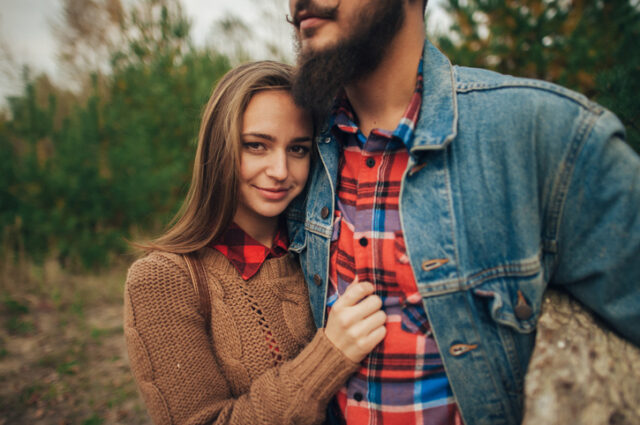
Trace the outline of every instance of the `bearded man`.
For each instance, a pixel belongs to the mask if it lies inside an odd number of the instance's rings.
[[[532,351],[543,292],[547,286],[562,287],[636,345],[640,342],[640,159],[624,142],[624,130],[616,116],[581,95],[549,83],[506,76],[478,69],[455,67],[424,36],[424,0],[290,0],[290,17],[298,38],[298,73],[293,92],[298,102],[326,117],[316,139],[320,157],[312,169],[308,194],[289,208],[290,249],[300,255],[316,325],[321,328],[332,304],[353,280],[372,281],[387,313],[387,336],[336,396],[338,417],[350,424],[517,424],[521,422],[523,380]]]

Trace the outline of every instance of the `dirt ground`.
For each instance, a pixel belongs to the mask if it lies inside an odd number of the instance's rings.
[[[122,328],[122,295],[127,266],[132,259],[122,259],[121,265],[97,274],[69,274],[52,261],[41,266],[0,263],[0,425],[18,424],[49,425],[105,425],[109,424],[140,425],[151,424],[129,370]],[[571,423],[584,425],[605,423],[637,424],[639,392],[636,384],[640,375],[640,350],[606,330],[593,329],[586,319],[570,325],[585,314],[558,300],[547,312],[555,312],[556,317],[546,313],[540,319],[542,332],[538,334],[537,345],[542,354],[534,354],[525,394],[529,399],[526,417],[537,418],[530,423],[567,424],[567,410],[573,405]],[[561,413],[548,415],[552,406],[560,407]],[[604,405],[594,414],[594,399]],[[546,325],[548,329],[559,329],[559,336],[544,331]],[[569,356],[565,355],[574,345],[581,345]],[[577,389],[588,391],[587,396],[579,395]],[[581,409],[588,404],[592,410]]]
[[[151,424],[129,371],[128,362],[122,331],[122,290],[126,273],[126,264],[96,275],[69,275],[53,262],[49,262],[43,266],[0,266],[4,268],[0,274],[0,425],[17,424],[51,425],[74,424],[89,425],[112,424]]]

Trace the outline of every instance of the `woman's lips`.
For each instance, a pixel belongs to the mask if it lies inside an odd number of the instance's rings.
[[[286,197],[289,191],[289,188],[265,188],[254,186],[261,194],[265,198],[271,200],[280,200]]]

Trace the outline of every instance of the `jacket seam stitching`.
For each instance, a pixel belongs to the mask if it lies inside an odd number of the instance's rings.
[[[594,126],[597,116],[586,112],[586,116],[581,120],[577,133],[566,154],[560,166],[562,167],[559,171],[556,185],[552,190],[549,213],[545,219],[545,228],[550,229],[543,237],[544,242],[549,241],[555,248],[553,263],[553,268],[555,268],[557,260],[557,255],[558,237],[566,200],[573,176],[576,164],[581,151],[589,137]]]
[[[541,253],[538,253],[537,257],[528,259],[515,263],[501,265],[482,270],[463,279],[460,279],[463,290],[469,290],[489,280],[502,277],[516,277],[523,278],[535,276],[536,274],[540,273],[541,263]],[[468,282],[465,286],[464,282]]]
[[[604,108],[599,105],[568,90],[553,86],[549,83],[542,81],[529,80],[521,81],[519,80],[493,84],[479,83],[458,83],[456,87],[456,91],[462,94],[477,91],[486,91],[507,89],[514,88],[519,88],[537,90],[541,90],[567,99],[596,114],[603,114]]]
[[[467,281],[469,284],[465,286],[470,289],[475,287],[487,281],[498,278],[505,277],[514,277],[523,278],[530,277],[534,276],[540,272],[539,267],[535,269],[526,269],[519,271],[514,271],[506,269],[500,267],[496,267],[496,268],[483,271],[478,274],[484,274],[491,270],[491,272],[481,277],[474,278],[472,275]]]
[[[447,200],[449,211],[451,215],[451,235],[453,246],[456,264],[457,275],[460,276],[460,268],[459,249],[456,236],[456,232],[457,224],[455,215],[455,211],[453,203],[452,189],[451,184],[449,162],[448,156],[449,155],[445,154],[443,159],[444,161],[445,181],[447,188]]]
[[[542,252],[540,251],[535,258],[531,258],[515,263],[501,265],[482,270],[469,276],[446,279],[435,282],[418,282],[419,286],[426,285],[426,291],[423,296],[430,297],[444,295],[460,291],[468,291],[485,282],[492,279],[504,277],[525,278],[532,277],[540,273],[542,269]],[[441,289],[434,290],[434,286]],[[452,287],[457,284],[457,289]]]

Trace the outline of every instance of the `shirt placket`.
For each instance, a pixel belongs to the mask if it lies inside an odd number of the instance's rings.
[[[366,150],[367,144],[360,152],[360,161],[358,161],[358,169],[355,175],[358,182],[356,209],[356,220],[354,224],[354,260],[359,280],[364,280],[372,282],[378,291],[379,283],[376,278],[373,251],[374,253],[375,235],[374,220],[376,213],[376,200],[375,195],[378,190],[378,175],[381,157],[381,152],[370,152]]]

